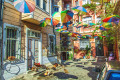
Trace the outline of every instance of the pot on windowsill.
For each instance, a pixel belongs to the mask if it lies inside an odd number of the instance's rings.
[[[8,59],[10,61],[15,61],[15,56],[9,56]]]

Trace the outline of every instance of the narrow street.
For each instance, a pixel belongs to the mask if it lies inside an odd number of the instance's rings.
[[[53,71],[53,72],[54,73],[49,76],[42,76],[44,75],[34,76],[34,77],[30,75],[32,74],[21,75],[15,79],[15,78],[11,80],[96,80],[98,73],[99,72],[95,72],[95,67],[97,66],[102,67],[102,66],[104,63],[103,59],[102,61],[97,61],[99,62],[92,60],[86,60],[82,59],[79,61],[68,61],[64,62],[65,68],[68,72],[69,73],[66,73],[63,67],[62,67],[58,69]]]

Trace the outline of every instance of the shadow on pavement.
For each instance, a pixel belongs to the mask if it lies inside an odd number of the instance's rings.
[[[59,73],[54,73],[54,76],[56,76],[60,79],[67,79],[71,78],[74,79],[78,79],[78,77],[73,75],[62,73],[64,72],[57,72]]]
[[[81,67],[81,68],[85,66],[80,65],[76,65],[76,67]]]
[[[93,71],[93,67],[89,67],[85,68],[82,68],[89,71],[88,76],[92,78],[92,80],[96,80],[98,73]]]

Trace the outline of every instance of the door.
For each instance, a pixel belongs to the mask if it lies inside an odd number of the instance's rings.
[[[28,68],[32,67],[32,62],[33,52],[33,48],[32,39],[28,39]]]
[[[99,39],[97,39],[95,40],[96,50],[96,56],[104,56],[103,46],[102,41],[101,43]]]
[[[28,68],[32,67],[33,65],[34,67],[34,62],[36,63],[40,62],[38,61],[39,59],[39,40],[37,39],[28,39]]]

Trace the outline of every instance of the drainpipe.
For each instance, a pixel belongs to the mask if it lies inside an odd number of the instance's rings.
[[[2,60],[3,62],[2,57],[2,32],[3,20],[3,12],[4,0],[0,0],[0,80],[2,80]]]

